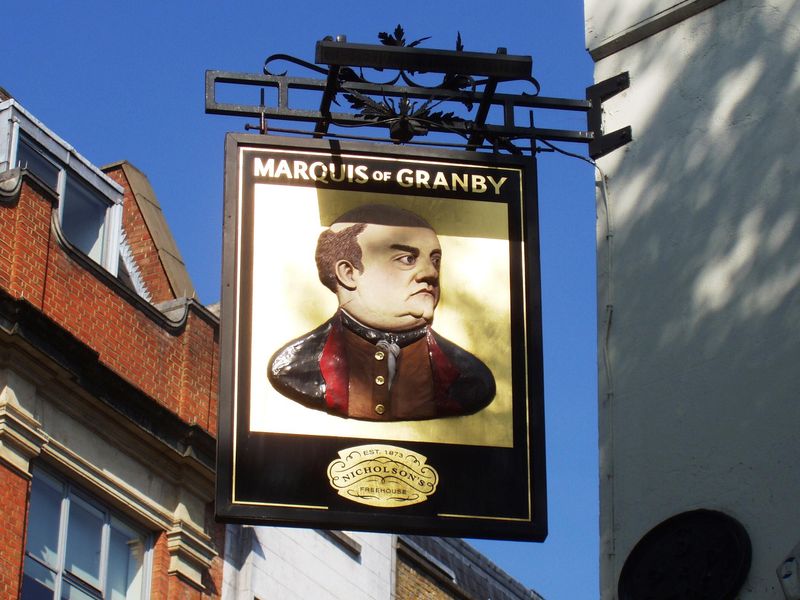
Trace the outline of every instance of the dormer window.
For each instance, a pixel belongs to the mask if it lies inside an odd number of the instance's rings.
[[[46,157],[42,151],[36,149],[35,144],[25,136],[21,135],[18,142],[16,164],[22,166],[34,174],[44,183],[54,191],[59,193],[60,187],[60,176],[63,170],[55,163]]]
[[[69,243],[115,276],[118,272],[122,209],[122,189],[31,116],[12,100],[0,103],[0,168],[4,164],[25,169],[54,192],[58,200],[58,214],[62,233]],[[2,130],[6,123],[11,123],[9,135],[3,137]]]
[[[62,230],[68,240],[96,262],[104,264],[104,258],[113,250],[107,247],[106,222],[109,218],[110,206],[107,200],[101,197],[87,185],[74,176],[67,175],[64,190],[63,199],[59,206],[59,213]]]

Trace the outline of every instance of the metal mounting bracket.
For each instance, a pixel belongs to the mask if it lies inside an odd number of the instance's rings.
[[[283,54],[272,55],[265,61],[264,74],[243,73],[208,70],[205,79],[205,113],[259,118],[259,125],[250,127],[266,133],[268,120],[312,123],[312,128],[288,129],[269,126],[271,132],[396,143],[411,143],[520,154],[537,152],[536,141],[586,143],[593,159],[631,141],[630,127],[606,135],[602,135],[602,102],[628,86],[627,73],[589,87],[584,100],[539,96],[539,83],[531,76],[532,62],[531,57],[508,55],[503,47],[495,53],[463,52],[459,36],[456,51],[417,48],[418,40],[409,45],[385,45],[349,44],[342,35],[335,40],[330,38],[317,42],[315,64]],[[587,130],[539,128],[533,125],[532,110],[547,110],[581,112],[587,115]],[[221,102],[217,95],[219,85],[232,85],[259,88],[259,105]],[[314,77],[296,77],[271,73],[272,64],[279,60],[313,71]],[[321,96],[317,105],[289,101],[293,91],[316,92]],[[533,87],[532,93],[501,93],[497,89],[510,82],[523,82]],[[440,83],[432,86],[418,83],[420,74],[437,74],[443,74]],[[382,136],[353,135],[353,128],[382,129],[389,131]],[[277,90],[277,102],[270,106],[264,104],[264,90]],[[374,69],[385,81],[370,82],[364,74],[364,68]],[[430,132],[440,133],[436,140],[422,142],[417,139]],[[519,126],[515,121],[524,113],[528,118],[529,124]],[[333,109],[349,104],[349,112]],[[439,141],[459,137],[461,142]]]
[[[596,159],[632,141],[632,128],[628,126],[603,135],[602,126],[603,102],[630,87],[630,79],[628,71],[586,88],[586,97],[592,105],[587,115],[589,128],[593,135],[589,145],[589,153],[592,159]]]

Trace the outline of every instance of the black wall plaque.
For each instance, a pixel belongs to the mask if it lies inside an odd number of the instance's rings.
[[[721,512],[702,509],[682,513],[667,519],[648,532],[637,544],[627,558],[620,575],[618,595],[620,600],[733,600],[744,582],[750,567],[751,547],[749,536],[743,526],[736,520]]]

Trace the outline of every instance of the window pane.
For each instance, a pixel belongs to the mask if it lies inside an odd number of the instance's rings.
[[[108,204],[75,176],[70,173],[67,178],[62,209],[62,229],[67,239],[74,245],[98,263],[102,262],[102,252],[105,221]]]
[[[99,588],[100,576],[101,541],[103,521],[103,514],[71,494],[67,537],[65,569],[76,576],[94,586]]]
[[[53,600],[53,594],[55,587],[55,574],[35,561],[30,558],[26,558],[24,565],[24,572],[21,595],[21,600]]]
[[[145,553],[145,539],[121,523],[112,518],[109,545],[109,555],[107,592],[111,600],[129,600],[142,598],[142,589],[143,565]]]
[[[61,600],[95,600],[103,597],[99,595],[91,594],[65,580],[62,583]]]
[[[22,167],[27,169],[33,173],[53,190],[58,192],[58,183],[60,168],[52,162],[45,158],[42,153],[35,149],[33,144],[21,137],[18,144],[17,157],[17,164]]]
[[[147,533],[132,527],[112,514],[103,505],[92,499],[84,497],[70,485],[37,470],[32,481],[28,536],[21,598],[27,600],[79,600],[99,598],[106,600],[143,600],[147,592],[151,538]]]
[[[35,477],[32,483],[26,552],[55,569],[57,565],[57,552],[61,504],[63,491],[60,485],[56,488],[57,484],[40,477]]]

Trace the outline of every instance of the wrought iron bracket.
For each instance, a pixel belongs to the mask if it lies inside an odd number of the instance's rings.
[[[627,89],[630,85],[630,79],[628,71],[586,88],[586,96],[592,105],[587,116],[589,128],[593,135],[589,143],[589,153],[592,159],[598,158],[632,141],[632,128],[627,126],[610,133],[604,134],[602,130],[602,113],[604,101]]]
[[[408,46],[349,44],[341,37],[336,40],[328,38],[317,43],[314,64],[283,54],[276,54],[266,60],[263,74],[208,70],[205,77],[205,113],[258,118],[259,124],[246,127],[266,133],[268,120],[312,123],[314,128],[282,129],[270,124],[269,131],[305,135],[456,147],[472,150],[488,149],[520,154],[537,152],[536,141],[587,143],[593,159],[630,140],[630,129],[602,135],[602,102],[627,86],[627,74],[587,88],[587,98],[582,100],[539,96],[539,83],[531,76],[532,57],[508,55],[503,47],[494,54],[463,51],[459,37],[456,51],[415,48],[421,39]],[[586,113],[588,128],[584,130],[541,128],[533,126],[533,111],[540,109]],[[233,84],[240,92],[246,87],[259,88],[260,104],[225,103],[218,98],[219,87]],[[313,72],[315,77],[296,77],[269,71],[276,61],[285,61]],[[497,89],[510,82],[531,86],[532,93],[502,93]],[[352,129],[361,127],[387,129],[389,134],[376,137],[352,134]],[[443,74],[441,83],[431,86],[418,84],[420,73]],[[374,69],[385,81],[373,82],[364,77],[364,68]],[[448,134],[429,142],[416,140],[430,132]],[[319,94],[319,103],[308,104],[308,92]],[[264,90],[277,100],[265,105]],[[528,124],[518,125],[516,120],[526,113]],[[351,111],[335,110],[348,102]],[[438,141],[458,136],[461,142]],[[394,31],[402,44],[402,28]],[[289,102],[295,95],[305,101]],[[388,70],[397,70],[397,75],[387,75]]]

